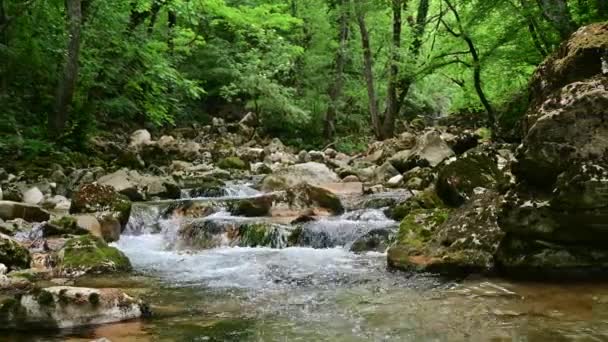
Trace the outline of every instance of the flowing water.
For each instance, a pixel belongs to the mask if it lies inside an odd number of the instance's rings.
[[[116,246],[128,255],[140,276],[127,279],[108,279],[104,286],[118,286],[149,301],[157,315],[147,320],[61,332],[55,335],[40,337],[40,341],[53,340],[87,341],[93,338],[106,337],[113,341],[471,341],[608,341],[608,284],[582,284],[564,285],[545,283],[515,283],[497,279],[469,278],[457,281],[442,279],[428,275],[416,275],[386,271],[386,254],[374,252],[354,254],[347,247],[357,238],[373,229],[395,227],[396,223],[386,218],[380,210],[361,210],[305,224],[310,231],[329,237],[328,248],[316,248],[314,240],[310,246],[278,249],[262,248],[221,247],[205,250],[175,249],[176,232],[180,223],[178,219],[159,220],[158,209],[141,207],[133,215],[128,235],[122,236]],[[215,220],[240,220],[222,211],[206,219]],[[33,341],[35,337],[14,335],[8,339],[18,341]]]

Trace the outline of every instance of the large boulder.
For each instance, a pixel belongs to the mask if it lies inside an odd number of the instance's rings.
[[[436,184],[437,192],[440,197],[446,204],[456,207],[463,205],[473,194],[475,188],[480,187],[484,187],[490,189],[497,189],[507,183],[508,179],[504,172],[499,169],[497,154],[491,150],[478,150],[470,151],[460,157],[451,159],[442,165],[439,170]]]
[[[36,290],[24,295],[3,300],[0,304],[0,329],[28,330],[33,329],[62,329],[111,323],[134,319],[151,315],[148,306],[141,301],[130,296],[118,289],[98,289],[62,286],[57,286]]]
[[[58,253],[58,267],[62,275],[67,276],[78,276],[86,274],[102,274],[131,271],[132,268],[129,260],[122,252],[115,248],[107,245],[101,238],[90,235],[84,235],[67,241],[64,246]]]
[[[463,207],[451,212],[448,217],[443,211],[436,209],[432,210],[412,211],[402,223],[396,245],[389,249],[388,257],[389,265],[398,269],[440,273],[446,275],[465,275],[469,273],[486,273],[495,271],[494,256],[504,235],[497,223],[497,213],[502,197],[494,191],[480,188],[467,204]]]
[[[284,190],[299,184],[304,183],[317,186],[329,183],[339,182],[340,180],[337,174],[330,169],[324,164],[313,162],[292,165],[277,171],[274,173],[265,177],[262,182],[261,189],[263,191],[269,191]]]
[[[495,256],[503,272],[528,277],[603,277],[608,271],[608,198],[606,190],[608,185],[608,80],[603,64],[608,53],[608,23],[598,23],[580,29],[537,69],[530,86],[531,102],[524,120],[525,137],[516,154],[517,161],[512,168],[518,182],[507,194],[499,212],[499,225],[507,234]]]
[[[389,159],[390,163],[400,172],[405,172],[417,166],[424,167],[435,167],[448,158],[452,157],[455,153],[442,138],[440,132],[435,130],[431,130],[418,137],[416,144],[411,150],[404,150],[397,153]]]
[[[50,214],[46,211],[38,206],[28,204],[9,201],[0,201],[0,219],[6,220],[21,219],[32,222],[41,222],[49,220]]]
[[[30,267],[31,258],[28,250],[10,237],[0,233],[0,264],[4,264],[9,270],[20,269],[25,269]]]

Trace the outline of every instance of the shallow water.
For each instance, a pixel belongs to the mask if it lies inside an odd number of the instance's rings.
[[[132,294],[145,298],[152,306],[156,316],[145,320],[55,333],[43,332],[0,337],[9,341],[88,341],[102,336],[115,341],[608,341],[608,283],[563,285],[546,283],[517,283],[496,279],[470,278],[458,281],[442,279],[428,275],[415,275],[387,271],[384,253],[355,254],[348,251],[348,244],[374,227],[396,225],[377,210],[363,210],[310,223],[314,228],[329,231],[346,247],[319,249],[303,247],[281,249],[225,247],[199,251],[171,250],[179,222],[174,220],[154,222],[161,230],[141,229],[121,238],[116,246],[129,256],[139,276],[130,278],[81,280],[76,286],[119,287]],[[145,215],[133,216],[145,228],[152,222]],[[209,219],[238,219],[224,213],[218,213]]]

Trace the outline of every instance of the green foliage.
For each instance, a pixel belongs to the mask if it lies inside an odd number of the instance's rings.
[[[47,117],[55,112],[57,89],[62,77],[69,35],[64,1],[18,1],[5,2],[6,17],[11,18],[0,36],[0,118],[0,154],[32,159],[49,154],[63,146],[86,152],[88,137],[107,122],[129,125],[148,122],[158,126],[176,125],[191,121],[208,121],[211,115],[237,119],[250,110],[258,114],[264,132],[303,148],[319,148],[331,143],[339,150],[351,153],[364,150],[371,130],[366,86],[362,75],[363,61],[361,42],[352,6],[341,6],[340,2],[320,0],[282,2],[271,0],[203,0],[194,2],[185,0],[85,1],[77,83],[70,105],[66,129],[61,135],[48,137],[46,131]],[[391,63],[398,67],[398,77],[412,81],[399,118],[408,120],[420,116],[434,117],[444,114],[484,110],[473,83],[473,60],[464,40],[451,34],[447,27],[458,28],[472,40],[479,55],[482,87],[489,101],[498,111],[500,125],[514,131],[527,103],[521,94],[525,91],[530,75],[546,54],[556,49],[561,39],[559,28],[544,15],[536,1],[450,0],[460,17],[460,23],[446,9],[446,0],[431,0],[419,53],[414,52],[418,0],[408,0],[402,15],[402,37],[398,47],[392,44],[392,10],[388,2],[368,2],[362,7],[370,34],[374,78],[380,111],[387,107],[387,84]],[[567,2],[572,22],[576,26],[607,19],[596,1],[571,1]],[[346,57],[341,78],[336,68],[336,57],[340,48],[340,18],[346,13],[348,17],[348,38],[342,51]],[[321,138],[327,108],[336,109],[335,140],[330,142]],[[330,100],[330,91],[339,78],[342,87],[336,99]],[[534,23],[535,31],[530,31],[530,22]]]

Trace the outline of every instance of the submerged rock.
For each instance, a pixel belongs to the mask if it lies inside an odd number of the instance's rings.
[[[56,286],[30,292],[20,297],[10,298],[0,302],[0,329],[14,329],[18,330],[41,329],[62,329],[101,324],[113,323],[148,316],[150,312],[148,306],[141,301],[129,296],[118,289],[97,289],[61,286]]]

